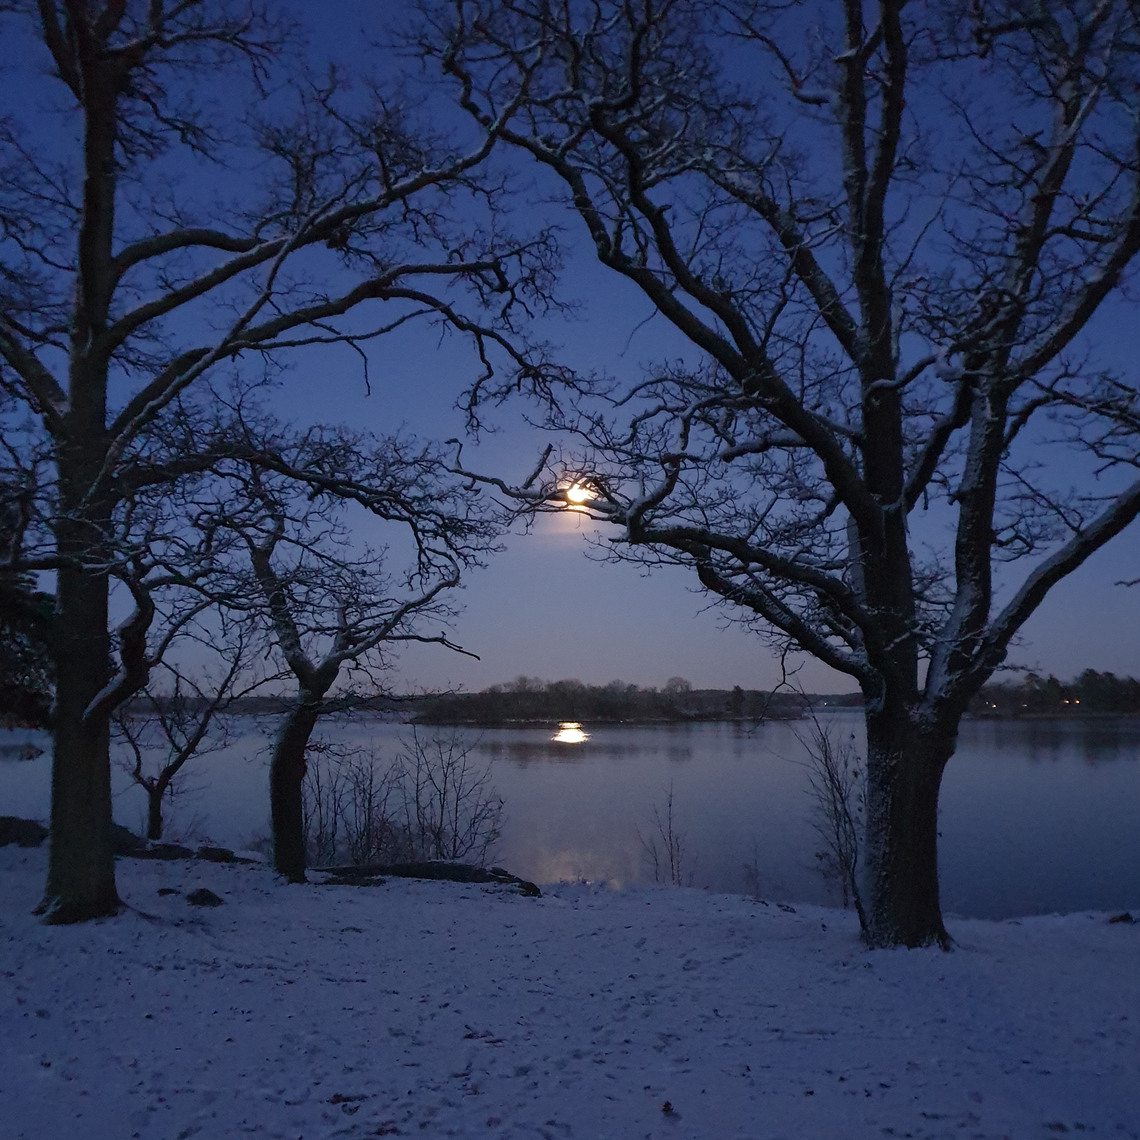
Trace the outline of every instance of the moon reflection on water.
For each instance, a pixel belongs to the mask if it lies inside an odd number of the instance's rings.
[[[557,733],[551,738],[552,742],[567,744],[581,744],[589,738],[589,734],[584,732],[579,722],[561,722]]]

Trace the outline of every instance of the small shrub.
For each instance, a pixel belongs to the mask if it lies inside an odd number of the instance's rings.
[[[746,894],[755,902],[763,902],[762,876],[759,851],[754,843],[751,856],[742,864],[741,874]]]
[[[799,738],[808,754],[809,794],[813,802],[813,826],[823,845],[816,855],[820,871],[828,879],[838,883],[843,907],[854,906],[862,929],[866,929],[866,919],[858,883],[858,869],[861,852],[860,838],[864,816],[865,794],[865,776],[856,748],[849,742],[836,742],[831,729],[812,716],[810,735]]]
[[[305,784],[305,830],[309,862],[315,866],[348,863],[353,865],[436,860],[473,862],[483,867],[491,860],[502,831],[503,803],[491,785],[489,766],[473,759],[472,748],[459,733],[443,732],[424,737],[414,730],[394,759],[386,764],[368,749],[352,749],[320,742],[310,748]]]
[[[694,874],[685,834],[678,828],[675,814],[674,789],[670,784],[664,809],[655,804],[652,809],[653,827],[647,836],[637,829],[638,838],[643,852],[652,869],[655,883],[676,886],[692,886]]]

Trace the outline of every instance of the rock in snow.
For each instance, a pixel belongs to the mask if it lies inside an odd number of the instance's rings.
[[[45,927],[30,915],[44,881],[45,850],[0,848],[0,1134],[7,1140],[100,1140],[256,1137],[316,1140],[381,1136],[710,1140],[858,1140],[865,1137],[1044,1137],[1063,1133],[1140,1137],[1140,928],[1094,913],[1003,922],[951,921],[956,950],[866,952],[850,914],[806,906],[788,912],[740,897],[664,888],[610,892],[576,884],[544,887],[543,898],[522,897],[510,886],[390,879],[376,887],[284,884],[262,865],[121,860],[119,890],[129,906],[119,918],[73,927]],[[186,906],[191,890],[208,889],[227,903],[215,909]]]

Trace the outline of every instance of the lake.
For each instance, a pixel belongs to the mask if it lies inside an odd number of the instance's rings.
[[[537,883],[577,878],[623,886],[653,881],[641,840],[654,837],[653,807],[663,811],[672,789],[675,825],[685,841],[685,880],[719,891],[745,891],[750,881],[765,899],[835,904],[838,893],[818,872],[803,749],[796,736],[808,726],[778,722],[754,727],[729,724],[582,727],[586,739],[574,744],[553,741],[557,727],[467,731],[476,756],[489,764],[507,816],[496,862]],[[1023,914],[1140,908],[1140,719],[1110,718],[1086,721],[966,721],[943,783],[940,845],[943,907],[947,914],[1000,918]],[[240,736],[229,750],[193,761],[185,769],[187,790],[172,805],[169,831],[241,848],[267,832],[266,751],[274,724],[267,718],[240,722]],[[35,733],[0,733],[0,814],[46,817],[50,767],[46,755],[30,761],[16,759],[19,744],[46,741]],[[332,730],[344,741],[391,755],[407,728],[378,720],[362,719]],[[121,775],[116,779],[116,819],[137,830],[143,817],[142,796]],[[861,738],[861,719],[850,712],[825,717],[838,737]]]

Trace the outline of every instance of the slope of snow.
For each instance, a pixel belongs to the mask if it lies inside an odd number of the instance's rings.
[[[117,919],[68,928],[45,928],[29,915],[44,881],[45,851],[0,849],[0,1135],[7,1140],[183,1140],[190,1137],[364,1138],[378,1136],[755,1140],[884,1137],[1046,1137],[1066,1133],[1140,1138],[1140,925],[1109,924],[1103,914],[952,924],[957,950],[866,952],[849,913],[664,888],[617,893],[563,884],[532,900],[504,888],[392,879],[380,887],[284,886],[265,866],[119,861],[120,892],[131,906]],[[203,886],[226,900],[219,908],[190,907],[185,895]]]

